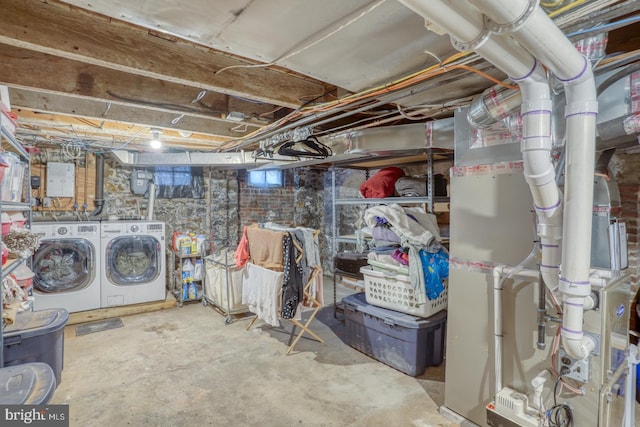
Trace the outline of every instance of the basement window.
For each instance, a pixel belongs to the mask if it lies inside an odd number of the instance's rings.
[[[248,180],[249,186],[256,187],[266,188],[271,187],[283,187],[283,174],[281,170],[261,170],[253,171],[253,170],[248,172]]]
[[[160,166],[155,168],[154,177],[154,182],[157,186],[156,193],[156,198],[194,198],[199,199],[204,198],[204,184],[202,168],[192,168],[188,166],[182,166],[170,167]]]

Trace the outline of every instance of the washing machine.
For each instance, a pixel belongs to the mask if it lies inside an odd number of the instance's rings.
[[[54,308],[63,308],[70,312],[76,312],[101,308],[101,297],[100,274],[101,268],[100,245],[100,222],[84,221],[86,222],[64,222],[34,223],[31,227],[32,232],[40,236],[40,245],[32,257],[33,283],[34,297],[33,306],[34,310],[42,310]]]
[[[101,258],[102,262],[101,279],[101,307],[109,307],[141,303],[162,300],[166,299],[166,250],[165,223],[152,221],[115,221],[101,223]]]

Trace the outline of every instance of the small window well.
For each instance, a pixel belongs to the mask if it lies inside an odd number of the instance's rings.
[[[260,187],[264,188],[269,187],[283,187],[283,175],[281,170],[258,170],[256,171],[248,171],[248,182],[250,186],[255,187]]]
[[[156,192],[156,197],[161,198],[204,198],[204,182],[201,168],[192,168],[187,166],[167,167],[161,167],[159,166],[155,168],[154,177],[155,184],[157,185]]]

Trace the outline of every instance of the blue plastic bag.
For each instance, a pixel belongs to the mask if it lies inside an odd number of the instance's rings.
[[[449,258],[447,253],[441,248],[437,253],[431,253],[424,250],[420,250],[420,256],[422,263],[424,278],[426,294],[429,300],[436,300],[444,290],[443,281],[449,276]]]

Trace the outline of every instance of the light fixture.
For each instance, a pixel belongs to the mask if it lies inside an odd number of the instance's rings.
[[[158,128],[151,128],[152,135],[152,139],[149,142],[150,147],[154,149],[159,149],[162,145],[161,140],[160,142],[159,136],[162,132],[162,130]]]

